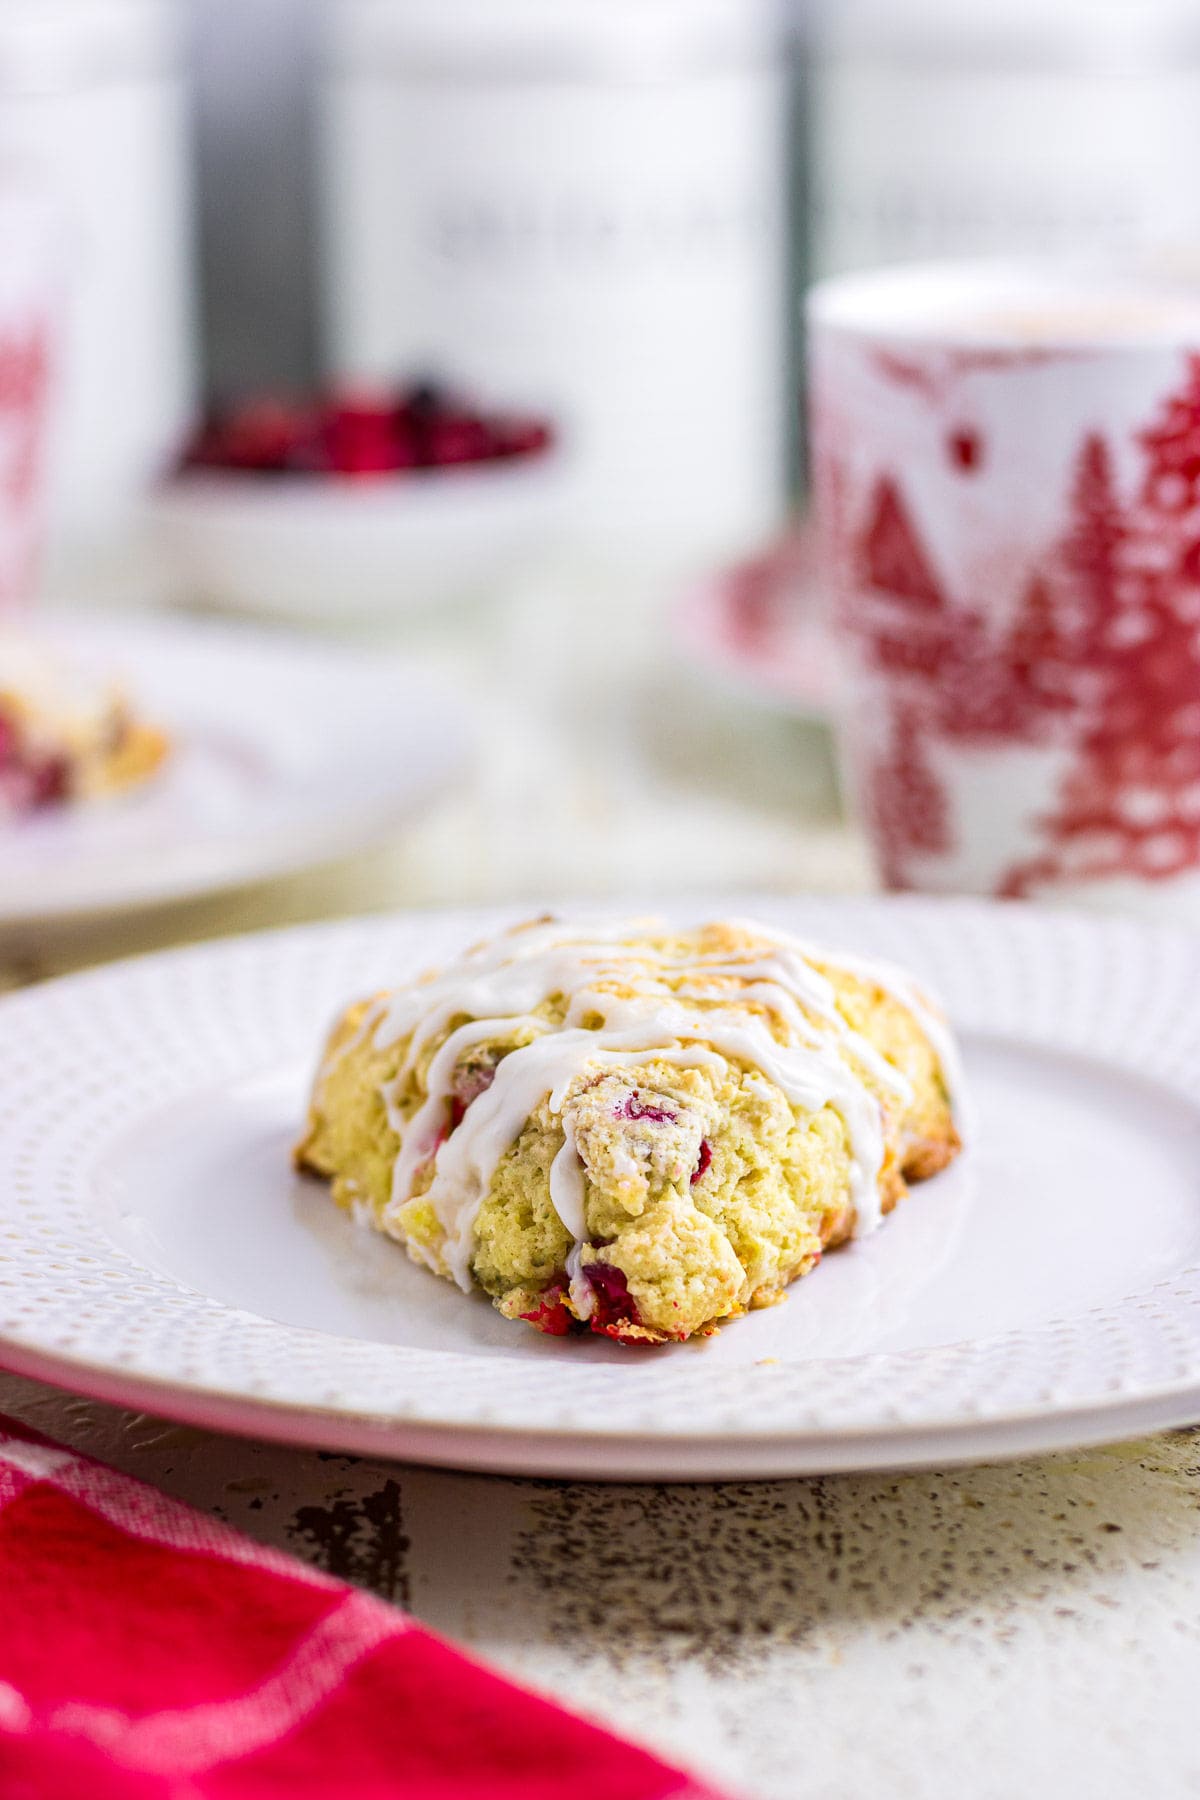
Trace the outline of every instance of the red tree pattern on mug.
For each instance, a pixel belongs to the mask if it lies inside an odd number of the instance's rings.
[[[1044,746],[1065,752],[1066,766],[1050,809],[1031,823],[1037,851],[1001,876],[997,891],[1017,896],[1054,882],[1129,876],[1158,881],[1200,866],[1200,356],[1193,356],[1183,385],[1137,440],[1142,464],[1136,492],[1123,504],[1105,441],[1087,437],[1077,453],[1066,532],[1029,575],[1015,617],[996,628],[979,607],[948,594],[895,477],[880,478],[848,556],[842,584],[844,623],[857,641],[865,668],[885,678],[887,715],[880,748],[866,773],[867,803],[888,885],[906,886],[914,860],[954,850],[953,811],[938,771],[938,746]]]

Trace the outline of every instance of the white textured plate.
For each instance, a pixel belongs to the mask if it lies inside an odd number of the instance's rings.
[[[359,1230],[330,1206],[320,1184],[290,1174],[287,1157],[323,1029],[346,998],[409,974],[498,924],[501,914],[430,914],[308,928],[197,947],[69,978],[0,1002],[0,1352],[11,1368],[187,1420],[294,1441],[481,1468],[630,1477],[739,1476],[948,1461],[1062,1446],[1200,1418],[1200,939],[1108,922],[965,901],[747,901],[735,906],[835,944],[903,960],[943,991],[963,1038],[978,1124],[969,1152],[952,1171],[917,1190],[877,1235],[833,1255],[780,1306],[734,1323],[710,1341],[636,1352],[596,1339],[543,1339],[408,1263],[400,1248]]]
[[[50,811],[0,827],[0,926],[114,911],[203,893],[279,874],[352,850],[384,834],[461,767],[470,742],[463,712],[422,670],[396,656],[212,621],[139,616],[100,619],[82,614],[48,619],[44,634],[122,683],[143,715],[168,729],[175,747],[161,771],[141,788],[95,805]]]

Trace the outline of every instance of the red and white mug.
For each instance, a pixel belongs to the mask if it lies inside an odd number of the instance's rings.
[[[1088,269],[984,263],[911,267],[819,283],[809,300],[811,431],[823,553],[844,669],[843,744],[849,783],[888,887],[1045,897],[1200,914],[1200,291]]]

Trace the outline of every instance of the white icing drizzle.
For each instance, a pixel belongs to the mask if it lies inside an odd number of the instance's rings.
[[[734,928],[780,944],[806,959],[812,958],[885,991],[913,1015],[937,1057],[954,1121],[962,1125],[966,1109],[966,1089],[959,1048],[945,1016],[904,970],[886,960],[831,952],[747,921],[731,921]],[[859,1037],[855,1048],[860,1057],[866,1040]],[[883,1062],[872,1045],[866,1045],[870,1055]]]
[[[558,1217],[578,1245],[586,1238],[584,1167],[573,1136],[569,1131],[564,1134],[564,1141],[551,1166],[549,1177],[550,1197]]]
[[[582,1320],[588,1320],[595,1309],[595,1295],[592,1286],[583,1276],[582,1251],[584,1242],[576,1241],[566,1259],[566,1269],[570,1296],[577,1315]]]
[[[445,1234],[440,1255],[461,1287],[470,1288],[476,1219],[498,1164],[543,1100],[560,1116],[572,1085],[585,1073],[655,1061],[720,1070],[729,1062],[744,1066],[805,1112],[833,1106],[845,1123],[851,1156],[850,1190],[858,1236],[873,1230],[881,1218],[878,1178],[884,1151],[881,1107],[845,1059],[848,1055],[902,1101],[911,1098],[911,1084],[837,1011],[835,990],[810,957],[874,983],[894,994],[918,1018],[953,1085],[958,1062],[948,1030],[903,974],[879,964],[812,951],[795,939],[748,922],[735,925],[772,952],[739,962],[727,953],[676,955],[643,939],[668,929],[654,920],[602,927],[530,926],[469,951],[452,967],[373,1008],[374,1044],[380,1049],[411,1033],[403,1065],[383,1095],[390,1123],[400,1139],[384,1226],[395,1230],[398,1210],[412,1197],[416,1176],[433,1160],[433,1177],[425,1193]],[[573,1243],[566,1267],[577,1309],[590,1311],[590,1289],[582,1277],[581,1251],[586,1235],[584,1167],[567,1118],[563,1117],[564,1141],[550,1169],[550,1199]],[[517,1034],[530,1040],[501,1056],[489,1086],[474,1098],[456,1128],[447,1132],[454,1074],[465,1052],[482,1041],[511,1040]],[[425,1075],[426,1100],[406,1120],[397,1099],[425,1050],[456,1018],[464,1019],[436,1050]],[[732,1020],[725,1009],[758,1003],[786,1028],[790,1042],[781,1042],[760,1013]],[[535,1009],[557,994],[567,1005],[561,1026],[540,1017]],[[432,1264],[438,1257],[410,1239],[411,1253]],[[605,980],[622,984],[622,995],[602,991]]]
[[[354,1193],[350,1198],[349,1207],[350,1217],[357,1228],[364,1229],[374,1226],[376,1222],[374,1209],[371,1203],[366,1198]]]

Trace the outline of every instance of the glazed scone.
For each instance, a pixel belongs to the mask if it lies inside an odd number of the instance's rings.
[[[0,631],[0,819],[34,811],[65,801],[92,799],[128,788],[149,777],[160,765],[168,750],[166,734],[136,717],[121,689],[25,632],[9,626]]]
[[[914,1181],[936,1173],[956,1155],[954,1046],[939,1013],[899,971],[826,954],[758,924],[721,921],[685,931],[643,924],[598,928],[538,920],[471,949],[444,971],[351,1006],[333,1028],[315,1083],[298,1165],[331,1180],[334,1201],[403,1243],[413,1259],[468,1290],[482,1287],[502,1313],[559,1336],[584,1326],[631,1344],[682,1340],[777,1299],[833,1245],[874,1228]]]

